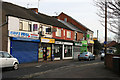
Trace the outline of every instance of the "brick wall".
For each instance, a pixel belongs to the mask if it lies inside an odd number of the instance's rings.
[[[113,70],[113,56],[117,56],[120,57],[120,55],[117,55],[113,54],[115,55],[111,54],[106,54],[105,63],[106,68]]]
[[[81,41],[79,40],[83,39],[83,33],[81,33],[77,32],[77,41]]]
[[[52,34],[53,38],[66,40],[74,40],[74,36],[72,35],[74,35],[74,31],[70,30],[60,28],[56,27],[52,27],[55,28],[61,29],[61,37],[57,37],[56,34],[56,32],[53,32]],[[67,31],[70,31],[71,33],[71,38],[67,38]],[[63,30],[64,31],[65,30],[65,36],[64,34]]]

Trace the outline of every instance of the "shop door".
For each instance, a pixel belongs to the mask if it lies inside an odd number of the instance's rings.
[[[38,43],[33,42],[29,42],[17,41],[12,41],[12,45],[10,46],[12,46],[11,51],[12,49],[12,55],[17,58],[20,63],[34,62],[36,62],[38,59]]]

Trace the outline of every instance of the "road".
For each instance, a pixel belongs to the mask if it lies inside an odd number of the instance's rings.
[[[5,78],[120,78],[120,76],[109,70],[105,68],[104,63],[103,61],[100,61],[100,59],[96,59],[98,60],[89,61],[85,61],[71,60],[57,61],[49,62],[33,63],[25,64],[21,64],[19,69],[17,70],[3,70],[2,75],[3,80]]]

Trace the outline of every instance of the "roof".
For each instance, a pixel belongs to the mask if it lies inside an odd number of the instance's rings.
[[[77,27],[68,22],[62,21],[64,20],[58,20],[67,26],[74,31],[80,32],[84,32],[81,30]]]
[[[58,16],[62,14],[64,14],[68,16],[69,17],[82,26],[87,29],[93,32],[93,31],[88,28],[76,20],[70,16],[62,12],[62,13],[58,15]]]
[[[54,26],[67,29],[71,30],[71,29],[67,27],[67,26],[60,22],[55,18],[41,13],[37,14],[31,10],[24,7],[19,6],[11,3],[6,2],[2,2],[2,12],[4,12],[5,16],[12,16],[25,19],[38,22],[45,24]]]

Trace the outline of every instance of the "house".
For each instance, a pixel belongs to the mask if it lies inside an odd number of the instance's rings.
[[[93,54],[93,43],[94,45],[93,36],[93,31],[88,28],[76,20],[74,19],[70,16],[62,12],[63,13],[61,13],[57,16],[55,17],[58,19],[69,23],[75,26],[84,32],[82,33],[81,34],[81,39],[78,41],[83,40],[87,40],[88,46],[88,51],[92,52]]]

